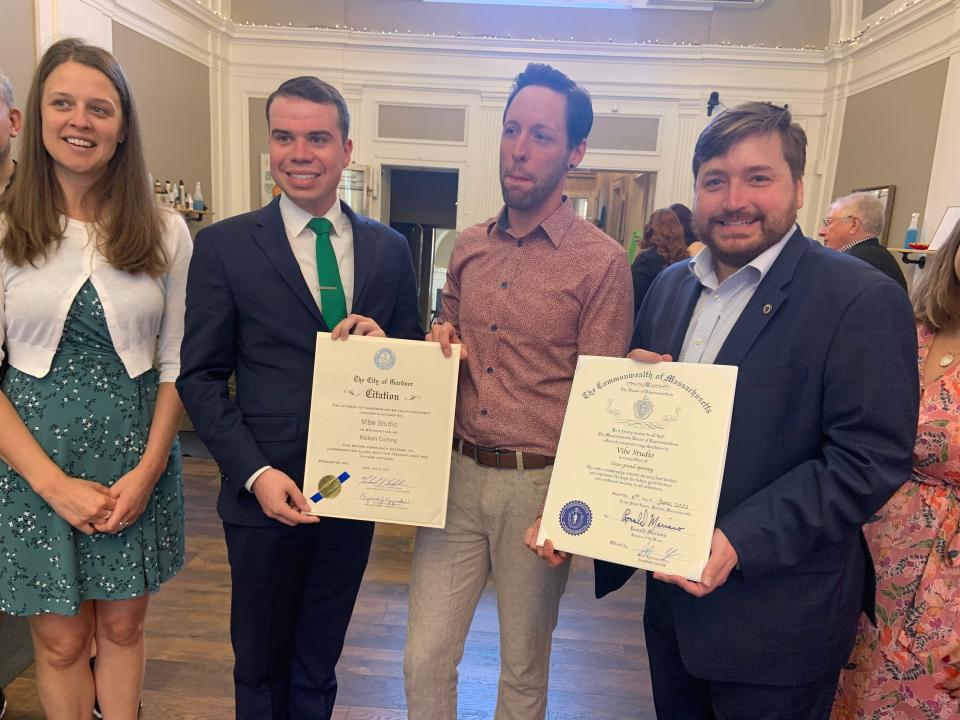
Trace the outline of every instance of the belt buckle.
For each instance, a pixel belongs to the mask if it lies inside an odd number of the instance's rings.
[[[501,455],[511,452],[500,448],[475,446],[474,458],[478,465],[480,463],[477,454],[480,450],[491,454],[496,458],[496,463],[495,467],[498,469],[502,469],[501,460]]]

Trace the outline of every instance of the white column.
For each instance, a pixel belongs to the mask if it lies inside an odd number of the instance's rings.
[[[40,54],[53,42],[64,37],[78,37],[90,44],[112,51],[112,18],[101,8],[105,3],[92,0],[36,0],[34,4],[35,10],[35,23],[36,45]]]
[[[680,202],[692,208],[693,190],[692,162],[695,146],[700,133],[708,121],[705,114],[706,100],[702,103],[682,103],[678,120],[678,129],[673,180],[670,190],[669,199],[663,206]]]
[[[460,205],[472,216],[472,223],[479,222],[496,214],[502,208],[502,198],[499,179],[499,155],[500,139],[505,101],[502,97],[495,98],[484,98],[481,107],[481,118],[478,141],[480,160],[477,177],[472,179],[476,194],[474,200],[467,200]]]
[[[925,209],[923,216],[922,238],[924,242],[930,242],[947,207],[960,205],[960,185],[957,181],[957,161],[960,156],[960,52],[955,52],[950,59],[935,153]],[[957,24],[960,24],[960,10],[958,10]]]

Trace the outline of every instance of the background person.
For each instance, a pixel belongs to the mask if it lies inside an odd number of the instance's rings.
[[[22,117],[20,109],[15,106],[12,84],[6,75],[0,72],[0,195],[8,188],[14,178],[16,170],[16,162],[12,154],[12,139],[18,135],[21,129]]]
[[[837,720],[898,718],[902,720],[960,716],[960,701],[943,686],[944,681],[955,680],[960,661],[957,645],[960,641],[960,278],[960,226],[931,259],[928,275],[915,291],[913,301],[918,342],[918,364],[921,393],[919,419],[911,476],[863,528],[874,560],[877,580],[877,625],[861,619],[857,644],[842,675],[832,717]]]
[[[135,718],[140,699],[145,661],[143,628],[149,595],[183,566],[183,498],[179,444],[175,436],[183,411],[173,383],[178,373],[185,284],[191,241],[183,219],[156,207],[147,180],[136,107],[122,69],[108,52],[70,38],[53,44],[41,57],[29,94],[18,179],[0,201],[0,338],[9,364],[0,399],[0,495],[0,611],[28,617],[35,648],[38,694],[47,717],[54,720],[90,717],[96,694],[107,718]],[[88,660],[94,636],[99,650],[95,682]]]
[[[634,318],[638,312],[650,285],[663,268],[679,261],[689,259],[688,247],[685,241],[683,228],[675,213],[669,209],[660,209],[652,213],[644,229],[641,245],[641,251],[631,265],[631,270],[634,293]]]
[[[692,226],[692,211],[685,205],[680,203],[676,203],[669,206],[669,209],[674,212],[683,227],[685,239],[690,257],[694,257],[704,246],[697,238]]]
[[[907,283],[897,260],[880,243],[878,237],[882,233],[884,220],[884,205],[878,198],[869,193],[856,193],[836,199],[823,219],[819,235],[824,241],[825,246],[835,251],[848,254],[869,264],[895,281],[906,291]]]

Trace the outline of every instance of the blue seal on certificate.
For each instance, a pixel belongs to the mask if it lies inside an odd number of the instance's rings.
[[[588,505],[582,501],[578,500],[573,500],[565,504],[561,509],[559,515],[559,521],[561,529],[568,534],[576,536],[583,534],[588,530],[592,522],[592,513]]]
[[[374,362],[377,368],[381,370],[390,370],[396,365],[396,355],[390,348],[381,348],[374,354]]]

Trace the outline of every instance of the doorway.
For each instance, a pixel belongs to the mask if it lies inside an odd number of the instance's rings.
[[[422,323],[427,328],[438,311],[440,292],[444,284],[451,251],[456,237],[457,196],[459,176],[457,170],[383,166],[382,171],[381,186],[384,190],[382,197],[382,217],[386,223],[406,237],[413,258]]]
[[[636,171],[613,171],[589,169],[577,169],[569,173],[564,190],[577,214],[597,226],[626,248],[632,261],[646,221],[653,209],[657,176],[656,172]]]

